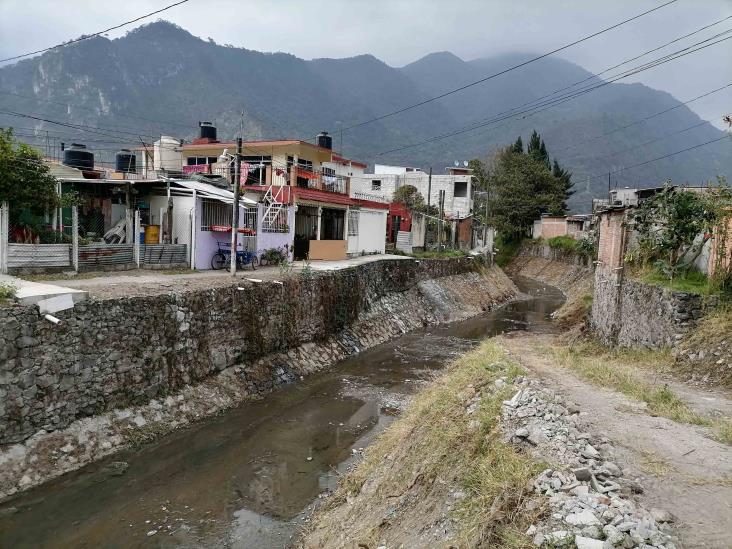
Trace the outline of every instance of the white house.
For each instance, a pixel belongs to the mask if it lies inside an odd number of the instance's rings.
[[[430,181],[429,174],[417,168],[394,166],[376,165],[373,174],[354,175],[351,179],[350,192],[352,197],[359,198],[372,198],[377,197],[381,199],[391,201],[396,190],[406,185],[412,185],[421,193],[425,201],[434,206],[439,206],[440,190],[445,192],[444,212],[447,217],[464,219],[472,210],[472,184],[471,169],[447,167],[444,174],[433,174]]]

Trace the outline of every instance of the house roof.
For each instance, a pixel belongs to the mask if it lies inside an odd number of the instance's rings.
[[[360,167],[366,169],[368,164],[357,161],[346,158],[336,154],[332,154],[332,162],[340,163],[346,165],[350,164],[354,166]]]

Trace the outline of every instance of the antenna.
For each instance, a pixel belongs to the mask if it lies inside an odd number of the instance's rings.
[[[469,162],[466,160],[464,161],[463,162],[463,166],[467,168],[469,166]]]
[[[454,162],[454,166],[457,167],[459,167],[460,164],[459,161],[455,160]]]

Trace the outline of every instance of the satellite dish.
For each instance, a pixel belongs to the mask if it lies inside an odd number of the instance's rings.
[[[469,166],[469,162],[467,161],[463,161],[463,165],[464,167],[468,167]]]
[[[459,166],[459,161],[455,160],[457,161],[454,161],[454,166],[457,167]]]

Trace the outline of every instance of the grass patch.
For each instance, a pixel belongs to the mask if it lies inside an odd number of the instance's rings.
[[[492,384],[499,376],[511,379],[523,372],[496,343],[488,340],[477,349],[460,358],[435,382],[414,398],[402,417],[389,427],[369,449],[363,462],[343,479],[338,490],[316,517],[314,528],[306,546],[352,547],[360,542],[374,548],[391,533],[387,528],[398,528],[399,523],[410,532],[424,515],[427,522],[435,506],[444,504],[446,490],[451,486],[461,486],[466,496],[454,509],[459,530],[452,542],[459,547],[531,547],[531,541],[522,533],[536,517],[536,511],[527,511],[525,504],[531,496],[530,483],[543,467],[501,440],[498,424],[502,401],[513,394],[514,388],[495,389]],[[483,394],[473,415],[466,414],[466,408],[476,392]],[[406,498],[413,503],[393,511],[397,501]],[[388,527],[382,520],[385,512],[391,514]],[[344,537],[343,524],[349,524],[349,530]]]
[[[717,421],[714,431],[715,431],[715,438],[719,441],[725,444],[732,445],[732,420],[727,419]]]
[[[448,250],[438,251],[434,250],[428,251],[421,251],[413,252],[410,256],[420,259],[430,259],[449,258],[453,258],[464,257],[468,255],[467,253],[460,250],[446,249]]]
[[[570,252],[575,253],[578,249],[578,241],[572,237],[564,235],[550,238],[546,241],[550,248],[562,250],[566,252]]]
[[[658,477],[663,477],[677,470],[674,467],[661,457],[652,451],[641,450],[641,455],[640,468],[646,473]]]
[[[711,425],[712,421],[696,413],[667,386],[648,383],[635,373],[634,369],[627,364],[649,369],[662,370],[670,359],[668,351],[632,350],[609,350],[593,343],[586,343],[573,346],[553,347],[552,352],[559,363],[571,369],[593,384],[614,389],[633,399],[647,403],[649,413],[670,419],[677,422],[699,425]]]
[[[692,293],[703,295],[709,295],[716,292],[716,288],[710,283],[706,275],[697,271],[690,271],[671,280],[662,273],[654,269],[643,272],[640,276],[640,280],[651,285],[660,286],[676,291]]]

